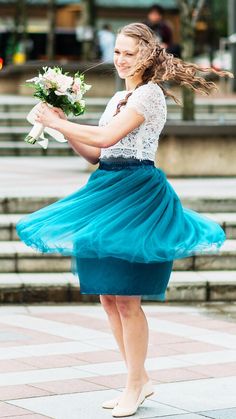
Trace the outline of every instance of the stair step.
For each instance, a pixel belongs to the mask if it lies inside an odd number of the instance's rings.
[[[79,279],[68,272],[54,273],[45,272],[47,273],[22,273],[18,274],[12,273],[4,273],[0,274],[0,287],[1,303],[7,303],[60,302],[74,302],[84,300],[98,300],[98,296],[80,294]],[[221,301],[235,301],[236,297],[236,271],[206,271],[202,272],[182,271],[172,271],[166,295],[168,301],[195,301],[199,302],[204,301],[214,302]],[[143,300],[155,300],[155,296],[143,296]]]
[[[3,119],[10,120],[25,120],[26,116],[27,116],[27,112],[20,112],[13,111],[15,112],[10,111],[4,112],[0,111],[0,120],[5,120]],[[73,120],[74,119],[78,120],[78,118],[81,119],[86,119],[87,116],[90,119],[100,117],[98,116],[102,113],[95,112],[91,112],[87,110],[85,110],[87,111],[83,114],[79,116],[71,116],[69,119]],[[28,124],[29,124],[27,121],[25,122]]]
[[[59,254],[48,254],[37,252],[30,247],[26,246],[23,242],[11,241],[2,241],[0,244],[0,272],[5,273],[34,272],[56,272],[69,271],[71,266],[71,257],[63,257]],[[181,270],[188,271],[192,270],[196,271],[215,270],[236,270],[236,240],[226,240],[219,253],[215,254],[208,254],[196,256],[175,260],[174,265],[174,270]]]
[[[8,129],[16,126],[19,127],[24,127],[29,129],[30,125],[26,118],[27,114],[27,112],[23,113],[13,112],[0,112],[0,128],[2,128],[0,131],[1,137],[5,134],[9,134],[10,133]],[[97,123],[102,113],[103,112],[85,112],[84,114],[79,116],[80,117],[71,117],[67,119],[71,121],[79,123],[89,124],[93,125]]]
[[[0,198],[0,213],[12,214],[13,213],[30,213],[36,210],[52,203],[62,198],[64,196],[62,195],[53,196],[51,193],[47,196],[29,196],[31,197],[24,196],[20,197],[14,196],[4,197]],[[197,199],[190,197],[181,197],[181,201],[183,206],[194,210],[200,212],[222,212],[222,213],[234,211],[236,207],[236,197],[228,198],[212,198],[214,197],[202,198]],[[77,189],[84,184],[86,180],[85,176],[81,181],[81,176],[80,174],[79,182],[76,189]]]
[[[168,120],[163,130],[162,135],[180,135],[185,137],[189,137],[189,132],[196,130],[199,137],[207,135],[215,137],[217,131],[218,136],[224,135],[229,137],[235,134],[235,129],[236,125],[235,120],[226,120],[219,124],[219,120],[211,121],[200,121],[202,120],[194,121]],[[28,126],[0,126],[0,139],[2,136],[4,140],[20,140],[22,136],[28,133],[30,125]],[[97,125],[99,120],[94,118],[91,119],[87,118],[86,113],[82,120],[84,124]],[[79,124],[80,120],[80,116],[77,120]]]
[[[69,147],[67,143],[59,143],[55,141],[51,141],[50,145],[51,146],[44,150],[41,146],[28,144],[23,141],[0,141],[0,154],[3,158],[3,156],[43,156],[73,156],[76,154],[71,147]]]
[[[28,134],[32,127],[33,126],[27,123],[25,126],[13,125],[15,126],[0,126],[0,146],[2,142],[3,141],[23,141],[24,137]],[[98,118],[91,118],[83,117],[85,118],[77,119],[78,124],[79,123],[83,122],[82,123],[86,125],[97,125],[98,123]]]
[[[17,221],[26,214],[0,214],[0,241],[5,241],[18,240],[18,236],[17,236],[15,228]],[[236,213],[204,213],[202,214],[210,218],[220,224],[225,231],[227,239],[236,239]]]
[[[0,112],[29,112],[32,107],[36,105],[39,101],[35,98],[31,96],[0,95]],[[86,97],[86,108],[91,111],[102,110],[106,105],[109,99],[105,97]]]
[[[22,111],[13,111],[0,111],[0,126],[4,127],[14,127],[15,125],[20,126],[30,126],[26,118],[28,111],[20,112]],[[205,112],[204,113],[200,112],[196,113],[196,120],[201,120],[218,121],[222,122],[226,120],[227,121],[235,121],[235,112],[228,112],[223,113],[215,113],[209,114]],[[87,121],[98,121],[101,115],[105,108],[101,108],[100,112],[96,111],[93,112],[88,109],[87,108],[86,112],[78,117],[72,116],[69,117],[69,120],[75,122],[79,122],[83,121],[83,123],[87,123]],[[169,121],[175,121],[182,120],[181,112],[178,113],[172,110],[168,112],[167,119]]]
[[[230,98],[215,98],[217,97],[209,98],[205,98],[197,97],[195,105],[197,110],[201,109],[210,113],[213,112],[222,112],[222,110],[229,111],[233,111],[236,107],[236,102],[234,97]],[[29,109],[35,105],[39,101],[32,96],[14,95],[0,95],[1,100],[0,103],[0,110],[4,111],[9,110],[22,110],[25,106],[25,108]],[[104,106],[108,103],[109,97],[86,97],[86,106],[89,107],[94,106],[92,107]],[[171,99],[167,99],[168,108],[177,112],[179,111],[179,106],[174,103]]]
[[[39,208],[44,206],[78,190],[85,185],[89,178],[90,173],[98,167],[98,165],[91,165],[84,159],[76,155],[65,157],[47,156],[45,159],[40,156],[28,157],[2,157],[0,160],[1,171],[0,172],[0,213],[18,213],[22,214],[34,211]],[[215,213],[224,213],[235,212],[236,204],[236,177],[219,178],[215,177],[205,178],[200,177],[190,178],[172,178],[168,176],[168,180],[171,185],[179,196],[184,206],[200,212]],[[56,144],[53,140],[49,145]]]

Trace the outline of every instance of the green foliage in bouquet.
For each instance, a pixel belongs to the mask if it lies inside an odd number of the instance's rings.
[[[57,67],[51,68],[43,67],[43,74],[39,73],[38,77],[26,81],[27,85],[32,87],[35,89],[34,96],[43,101],[55,107],[61,108],[67,116],[71,114],[75,116],[81,115],[85,110],[85,102],[83,99],[83,95],[92,87],[84,82],[84,75],[76,72],[74,76],[70,76],[68,72],[63,73],[61,68]]]

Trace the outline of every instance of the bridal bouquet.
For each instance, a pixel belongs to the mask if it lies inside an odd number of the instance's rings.
[[[39,73],[38,77],[35,77],[26,81],[28,85],[35,88],[34,96],[51,106],[61,108],[66,115],[70,115],[78,116],[85,112],[85,102],[83,99],[84,94],[92,87],[84,82],[84,75],[77,72],[74,76],[70,76],[67,72],[63,74],[62,70],[58,67],[51,68],[43,67],[43,72]],[[34,125],[30,132],[24,140],[28,143],[33,144],[37,141],[43,148],[47,148],[48,143],[48,139],[44,137],[44,131],[54,137],[57,141],[62,142],[66,141],[63,135],[54,129],[44,127],[41,123],[35,121],[35,116],[37,108],[40,106],[40,101],[30,112],[27,116],[27,120]],[[39,140],[41,137],[42,141]]]

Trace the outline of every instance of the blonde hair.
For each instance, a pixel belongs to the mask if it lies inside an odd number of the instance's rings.
[[[142,23],[131,23],[119,29],[118,34],[129,36],[137,40],[139,50],[137,63],[132,76],[142,70],[142,81],[136,88],[151,81],[159,85],[162,89],[165,95],[173,98],[176,103],[180,103],[174,95],[174,94],[164,88],[162,84],[167,81],[173,81],[181,86],[185,86],[195,91],[205,94],[209,94],[212,89],[217,89],[217,88],[214,82],[205,81],[205,78],[197,74],[197,72],[207,73],[211,72],[221,76],[226,76],[233,77],[232,73],[225,71],[220,71],[210,67],[202,68],[199,65],[183,61],[182,59],[174,57],[173,54],[168,53],[157,41],[154,32],[146,25]],[[124,100],[119,102],[116,113],[118,113],[121,106],[123,106],[127,103],[128,97],[133,93],[129,93]]]

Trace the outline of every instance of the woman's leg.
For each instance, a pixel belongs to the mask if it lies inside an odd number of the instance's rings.
[[[116,296],[112,295],[100,295],[100,301],[103,307],[107,314],[110,325],[114,336],[118,345],[120,351],[126,364],[126,356],[124,346],[123,337],[123,333],[121,321],[119,313],[117,309],[116,302]]]
[[[112,295],[100,295],[100,300],[102,305],[108,316],[109,323],[110,323],[113,334],[117,342],[120,351],[127,366],[128,367],[126,358],[126,354],[124,344],[123,334],[124,334],[123,330],[123,326],[121,321],[121,317],[116,303],[116,296]],[[149,377],[144,369],[143,378],[144,382],[148,381]]]
[[[122,407],[136,402],[143,385],[148,379],[144,366],[148,347],[148,325],[146,317],[141,306],[141,296],[116,296],[116,304],[120,317],[123,330],[123,339],[128,373],[126,386],[119,404]]]

